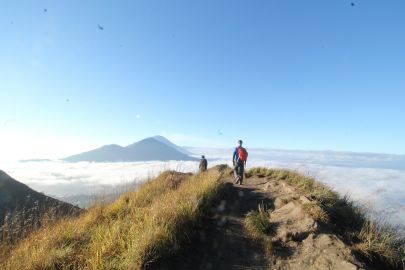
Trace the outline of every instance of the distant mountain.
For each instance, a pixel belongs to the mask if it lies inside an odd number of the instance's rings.
[[[171,147],[184,154],[189,155],[193,155],[193,153],[189,151],[182,147],[180,147],[176,145],[170,141],[166,138],[162,136],[155,136],[151,138],[153,138],[161,142],[166,144],[167,146]]]
[[[7,213],[15,216],[18,212],[19,220],[25,224],[27,219],[32,217],[32,215],[39,216],[51,210],[55,216],[68,216],[77,214],[82,211],[80,208],[47,196],[41,193],[35,191],[26,185],[19,182],[0,170],[0,228],[2,224],[3,226]]]
[[[69,162],[91,161],[89,162],[125,162],[148,161],[168,161],[172,160],[183,161],[193,161],[198,160],[183,152],[187,150],[182,149],[163,137],[159,136],[160,137],[150,137],[125,147],[120,146],[115,144],[103,146],[99,148],[62,159]]]
[[[31,162],[48,162],[52,160],[49,159],[26,159],[18,161],[24,163]]]
[[[60,200],[74,205],[78,205],[80,207],[84,209],[87,208],[98,201],[98,197],[97,195],[79,194],[77,195],[72,195],[60,197],[57,198],[60,199]]]

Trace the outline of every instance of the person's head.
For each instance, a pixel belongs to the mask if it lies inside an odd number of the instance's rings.
[[[243,143],[243,141],[242,140],[238,140],[238,146],[241,147],[242,147]]]
[[[205,156],[203,154],[201,158],[204,159],[205,159]]]

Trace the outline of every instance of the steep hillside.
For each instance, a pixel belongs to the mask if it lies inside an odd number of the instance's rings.
[[[148,161],[165,161],[176,160],[189,161],[198,160],[185,153],[186,150],[180,151],[181,148],[162,137],[151,137],[127,146],[123,147],[115,144],[103,146],[93,150],[68,157],[64,158],[63,160],[71,162],[89,161],[92,162],[125,162]]]
[[[4,172],[0,170],[0,227],[4,226],[0,230],[0,241],[4,238],[6,234],[5,229],[12,229],[8,227],[13,225],[12,234],[7,236],[16,236],[28,230],[28,227],[33,226],[38,226],[41,224],[34,224],[40,221],[42,215],[51,211],[54,218],[75,215],[80,213],[81,209],[67,203],[60,201],[37,192],[25,185],[12,178]],[[22,228],[21,232],[15,230],[16,225],[21,223],[23,228]]]
[[[111,205],[94,207],[78,218],[66,220],[33,234],[29,238],[5,252],[0,261],[1,269],[237,269],[338,269],[342,270],[373,269],[403,269],[402,263],[405,258],[404,239],[398,232],[380,224],[368,221],[363,211],[345,198],[340,197],[325,186],[308,177],[287,171],[257,168],[249,171],[244,186],[233,184],[230,167],[218,166],[205,173],[195,175],[172,172],[166,172],[146,184],[137,191],[125,194]]]

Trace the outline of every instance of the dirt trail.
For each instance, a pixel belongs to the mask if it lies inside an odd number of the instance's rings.
[[[270,221],[273,228],[272,241],[278,249],[275,250],[271,269],[278,270],[293,270],[297,269],[322,270],[324,269],[345,270],[375,269],[373,267],[367,266],[356,258],[351,249],[328,228],[328,225],[319,223],[313,219],[310,213],[307,209],[318,207],[308,197],[302,196],[292,187],[281,181],[270,181],[262,187],[274,200],[274,206],[275,210],[272,212]]]
[[[221,201],[217,206],[212,216],[206,218],[202,223],[195,237],[190,240],[190,245],[179,254],[153,265],[152,269],[272,269],[276,270],[321,269],[347,270],[370,269],[356,259],[349,248],[337,237],[321,226],[304,210],[304,205],[312,203],[305,197],[301,196],[291,187],[282,182],[271,181],[263,179],[247,179],[243,186],[235,185],[230,177],[224,180],[225,186]],[[263,243],[255,241],[250,237],[244,228],[243,222],[247,212],[256,209],[262,203],[274,209],[271,215],[272,233],[269,237],[273,243],[273,255],[266,254]]]

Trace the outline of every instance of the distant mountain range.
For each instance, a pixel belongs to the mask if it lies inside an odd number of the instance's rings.
[[[22,160],[20,160],[18,161],[24,163],[33,162],[48,162],[52,160],[49,159],[26,159]]]
[[[116,144],[106,145],[96,149],[61,159],[70,162],[78,162],[82,161],[97,162],[125,162],[148,161],[168,161],[172,160],[181,161],[196,161],[197,159],[190,156],[191,153],[184,149],[174,144],[162,136],[157,136],[153,137],[147,138],[125,147]]]
[[[72,205],[47,196],[32,189],[9,176],[4,172],[0,170],[0,227],[2,226],[6,218],[7,212],[14,216],[14,218],[18,215],[21,222],[25,222],[24,220],[28,218],[32,218],[32,215],[39,216],[51,210],[57,216],[66,216],[79,213],[83,210],[77,207]]]

